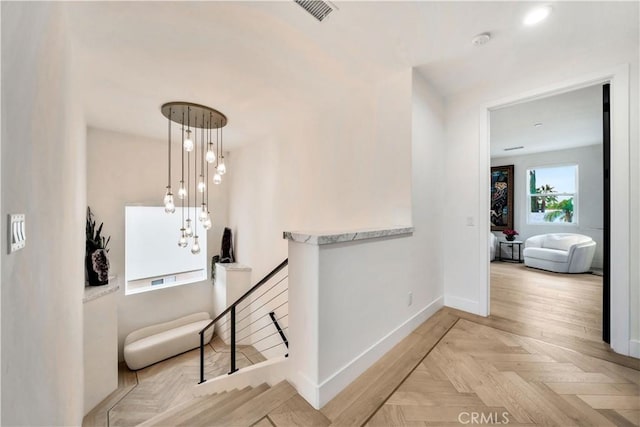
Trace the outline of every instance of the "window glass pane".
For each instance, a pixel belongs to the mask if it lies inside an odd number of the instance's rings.
[[[574,196],[558,196],[548,195],[546,196],[530,196],[530,202],[529,223],[574,223]]]
[[[576,193],[576,165],[569,166],[550,167],[530,169],[528,172],[529,187],[528,189],[530,194],[543,193]]]

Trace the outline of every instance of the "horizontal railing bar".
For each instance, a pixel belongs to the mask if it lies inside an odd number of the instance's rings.
[[[264,292],[250,301],[247,302],[247,305],[236,311],[239,313],[250,307],[255,302],[259,300],[259,299],[270,291],[281,283],[286,279],[288,278],[288,275],[287,275],[277,282]]]
[[[236,310],[236,315],[241,312],[250,307],[253,303],[257,301],[266,294],[285,280],[289,276],[284,276],[281,280],[277,282],[264,292],[255,298],[248,302],[248,305],[244,307],[239,310]],[[225,321],[217,325],[218,329],[228,324],[229,322],[229,315],[224,319]],[[254,312],[263,307],[267,304],[270,300],[263,304],[255,310],[253,310],[250,314]],[[237,321],[238,323],[248,317],[246,316],[241,319]],[[227,327],[223,332],[229,330],[229,327]],[[289,289],[284,289],[287,290]]]
[[[220,319],[226,314],[230,312],[232,308],[235,308],[238,304],[244,300],[263,284],[267,282],[281,270],[288,265],[288,258],[285,260],[269,273],[255,285],[228,307],[199,332],[201,335],[212,326]]]
[[[256,330],[253,331],[241,338],[238,338],[237,341],[241,341],[246,339],[263,329],[273,324],[274,323],[270,321],[270,322]],[[280,318],[275,320],[280,320],[288,316],[288,313]],[[237,331],[237,333],[238,333],[245,329],[251,325],[247,326],[241,330]],[[257,320],[259,320],[267,316],[267,314],[259,319]]]
[[[253,346],[259,342],[263,341],[264,340],[277,334],[279,334],[277,330],[276,332],[275,332],[260,339],[250,344],[252,346]]]
[[[238,333],[246,329],[269,315],[269,313],[264,314],[266,315],[261,316],[237,331],[237,333]],[[217,332],[218,336],[220,336],[224,334],[231,329],[229,325],[228,327],[221,331]],[[288,300],[273,308],[275,309],[270,310],[273,311],[277,310],[287,304],[288,304]],[[253,334],[249,334],[242,339],[244,339]],[[241,321],[236,322],[239,324],[240,322]],[[288,316],[286,315],[281,318]],[[279,320],[281,319],[276,319]]]
[[[278,342],[278,343],[264,349],[260,350],[256,349],[256,352],[254,353],[250,353],[249,355],[245,354],[245,356],[249,357],[248,356],[257,354],[271,349],[276,347],[280,345],[284,345],[284,343],[282,341]]]
[[[284,293],[288,291],[288,289],[283,289],[283,290],[265,302],[260,306],[255,309],[242,318],[238,320],[238,323],[247,318],[257,311],[262,308],[270,302]]]

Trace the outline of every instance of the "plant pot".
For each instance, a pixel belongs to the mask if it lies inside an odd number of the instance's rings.
[[[515,235],[507,235],[506,238],[507,241],[514,241],[515,239]]]
[[[98,249],[86,255],[85,261],[88,284],[91,286],[99,286],[108,284],[109,262],[106,250],[102,249]]]

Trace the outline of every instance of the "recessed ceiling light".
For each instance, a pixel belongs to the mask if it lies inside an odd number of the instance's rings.
[[[535,122],[534,127],[540,127],[544,124],[540,122],[536,123]]]
[[[525,147],[523,146],[515,146],[513,147],[509,147],[504,149],[504,151],[510,151],[515,150],[522,149]]]
[[[531,26],[535,25],[539,23],[548,17],[552,10],[551,6],[546,5],[534,9],[529,12],[524,18],[523,23],[526,26]]]
[[[478,46],[483,45],[489,42],[491,38],[491,34],[487,32],[476,35],[472,40],[472,44]]]

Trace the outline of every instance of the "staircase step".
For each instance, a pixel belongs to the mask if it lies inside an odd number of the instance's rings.
[[[171,425],[175,426],[196,427],[200,426],[205,427],[216,425],[217,421],[226,414],[232,413],[238,408],[243,406],[256,397],[269,390],[268,384],[262,384],[254,388],[248,387],[242,390],[237,394],[221,402],[217,405],[213,407],[209,407],[204,410],[197,410],[190,413],[188,418],[187,418]]]
[[[241,390],[236,390],[221,392],[221,393],[194,398],[173,407],[138,425],[140,427],[164,426],[177,424],[177,421],[197,410],[201,410],[216,405],[232,396],[236,395]]]
[[[207,425],[213,427],[218,426],[222,427],[233,426],[250,426],[258,422],[272,411],[279,407],[297,394],[296,390],[286,381],[282,381],[276,385],[238,407],[220,418],[215,420],[211,419]]]
[[[330,425],[331,421],[319,411],[314,408],[298,394],[296,394],[282,405],[269,413],[268,420],[276,427],[304,426],[325,427]]]

